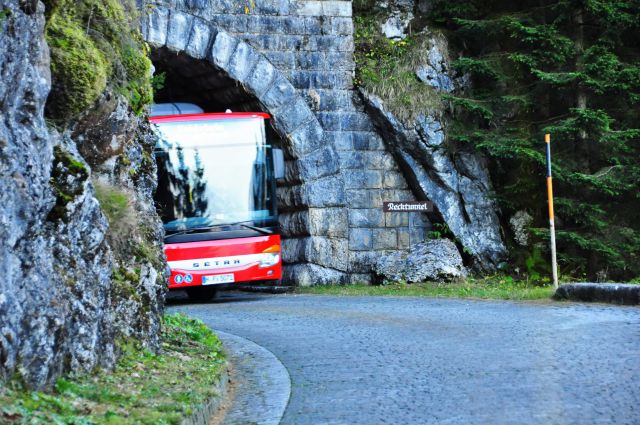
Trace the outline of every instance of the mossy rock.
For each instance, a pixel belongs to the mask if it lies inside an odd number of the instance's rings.
[[[95,186],[96,196],[100,204],[101,208],[105,214],[111,226],[116,226],[124,221],[133,221],[136,219],[130,217],[135,215],[129,202],[129,197],[127,193],[115,187],[96,182]]]
[[[0,9],[0,24],[1,24],[7,19],[11,16],[11,10],[7,8],[3,8],[5,9]]]
[[[136,287],[140,281],[140,276],[138,271],[129,270],[123,267],[120,267],[113,270],[112,277],[112,293],[123,299],[129,299],[136,302],[141,302],[142,300],[140,295]]]
[[[135,6],[130,0],[83,0],[79,1],[61,0],[49,0],[45,2],[48,17],[46,35],[51,51],[52,90],[48,100],[46,111],[48,117],[62,123],[69,122],[91,106],[108,87],[126,96],[132,108],[136,113],[140,113],[145,105],[153,101],[153,93],[151,83],[151,63],[148,57],[148,49],[137,29]]]
[[[51,67],[53,78],[52,89],[47,102],[47,115],[53,119],[65,120],[75,116],[92,105],[105,89],[110,72],[110,64],[101,51],[97,49],[93,42],[77,22],[65,16],[53,15],[48,24],[47,37],[51,51]]]
[[[56,204],[50,212],[48,216],[48,220],[53,221],[61,220],[68,221],[66,206],[82,193],[83,189],[83,182],[89,177],[89,172],[83,163],[74,158],[70,153],[60,146],[54,146],[54,158],[50,183],[56,196]],[[69,180],[69,176],[74,177]]]
[[[151,70],[152,64],[148,56],[149,52],[139,33],[133,31],[131,40],[122,47],[120,55],[120,61],[126,73],[125,83],[121,85],[123,94],[129,99],[130,106],[137,114],[141,113],[145,105],[150,104],[153,100],[153,89],[151,79]]]
[[[380,28],[387,15],[374,10],[370,11],[354,18],[355,30],[354,36],[355,48],[356,73],[355,84],[370,93],[381,98],[390,112],[407,125],[411,123],[421,114],[430,113],[439,113],[444,107],[441,95],[433,88],[420,81],[416,75],[416,69],[425,64],[427,50],[431,41],[431,35],[423,32],[411,35],[402,40],[390,40],[385,37]]]

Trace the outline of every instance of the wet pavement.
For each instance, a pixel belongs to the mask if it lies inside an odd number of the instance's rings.
[[[286,367],[291,378],[291,396],[281,424],[640,424],[640,308],[592,304],[554,303],[543,304],[394,297],[343,297],[300,295],[266,295],[221,293],[218,300],[205,304],[178,302],[169,307],[169,312],[180,311],[203,320],[212,328],[247,338],[272,352]]]

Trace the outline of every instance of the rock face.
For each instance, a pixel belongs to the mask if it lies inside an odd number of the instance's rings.
[[[144,214],[134,214],[134,227],[143,226],[146,230],[127,238],[135,247],[114,247],[114,226],[103,213],[94,188],[96,175],[78,149],[79,140],[90,144],[98,139],[88,130],[92,125],[75,125],[61,134],[47,127],[43,113],[50,87],[49,52],[44,39],[44,8],[42,3],[4,0],[0,2],[0,109],[0,268],[4,274],[0,282],[0,375],[2,379],[17,378],[32,388],[48,387],[61,374],[71,371],[89,371],[97,367],[111,367],[117,356],[116,340],[131,337],[153,350],[156,346],[164,284],[158,277],[164,272],[158,253],[160,229],[155,215],[149,208],[153,186],[153,161],[144,169],[144,152],[149,153],[153,143],[144,139],[144,133],[131,113],[120,114],[132,136],[123,137],[123,151],[113,163],[122,165],[104,172],[100,177],[110,182],[110,194],[117,193],[122,208],[114,208],[107,196],[105,208],[118,212],[146,205]],[[110,142],[124,134],[119,128],[104,129]],[[109,108],[98,115],[108,121],[114,116],[114,111]]]
[[[411,250],[406,254],[396,252],[378,259],[375,265],[375,271],[379,278],[385,281],[405,281],[409,283],[415,283],[427,281],[447,282],[466,277],[467,273],[459,252],[454,243],[447,239],[434,239],[412,246]]]
[[[473,256],[475,268],[481,271],[494,270],[506,255],[506,249],[502,240],[500,225],[496,212],[496,204],[491,200],[492,191],[490,179],[483,158],[476,153],[450,145],[447,141],[444,114],[438,111],[423,111],[411,122],[403,122],[394,115],[380,98],[361,89],[362,97],[375,124],[403,170],[411,188],[420,198],[432,200],[437,210],[454,235]],[[422,65],[416,69],[416,76],[425,84],[440,92],[452,92],[457,86],[450,72],[446,40],[441,36],[433,34],[430,38]]]
[[[509,224],[511,228],[515,242],[519,245],[525,247],[529,245],[530,232],[529,229],[533,222],[533,217],[526,211],[522,210],[516,212],[509,220]]]
[[[443,91],[449,93],[453,91],[455,87],[448,64],[446,57],[446,41],[441,37],[433,37],[431,45],[426,53],[426,64],[420,67],[416,71],[416,75],[421,81],[437,90]]]
[[[437,210],[431,219],[444,222],[455,238],[472,258],[474,269],[478,271],[493,271],[506,257],[506,249],[503,241],[489,176],[483,158],[466,146],[456,146],[446,138],[447,123],[445,109],[441,101],[442,95],[463,88],[467,84],[465,77],[454,76],[450,65],[448,44],[446,38],[424,26],[424,20],[417,19],[412,35],[413,48],[398,59],[399,69],[414,73],[416,79],[424,84],[417,93],[403,93],[401,97],[384,85],[366,79],[360,92],[367,111],[385,144],[396,160],[410,189],[418,199],[433,201]],[[397,21],[398,14],[415,14],[419,16],[429,11],[429,1],[406,1],[390,0],[375,2],[375,14],[363,12],[365,19],[371,19],[375,22]],[[410,83],[420,85],[413,81],[398,83],[396,93]],[[380,30],[382,35],[389,36],[384,27]],[[359,47],[365,50],[369,47],[364,44]],[[396,101],[406,98],[403,103]]]
[[[414,9],[414,0],[390,0],[376,4],[377,8],[387,13],[388,17],[382,25],[381,27],[381,31],[387,38],[397,40],[406,38],[410,24],[414,17],[413,11]]]
[[[409,176],[410,186],[425,198],[431,200],[454,235],[474,257],[476,266],[481,270],[493,270],[506,256],[506,249],[502,240],[495,205],[491,198],[491,183],[482,158],[472,152],[457,152],[455,156],[450,153],[446,146],[444,129],[439,118],[429,115],[420,115],[412,126],[406,125],[397,120],[391,112],[387,111],[381,99],[363,92],[363,96],[379,129],[384,135],[385,141],[391,148]]]
[[[409,12],[408,13],[394,12],[384,23],[381,29],[385,36],[390,39],[403,39],[407,36],[406,32],[408,27],[410,23],[413,18],[413,14]]]

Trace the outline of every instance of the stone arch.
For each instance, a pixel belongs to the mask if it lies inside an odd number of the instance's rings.
[[[300,285],[324,283],[344,283],[348,281],[348,225],[342,222],[346,214],[343,181],[340,176],[338,155],[333,144],[328,142],[323,128],[303,97],[298,93],[287,77],[262,54],[244,41],[197,16],[155,5],[150,13],[143,18],[142,35],[153,49],[166,48],[173,52],[186,55],[195,60],[204,60],[225,73],[259,101],[273,118],[274,126],[285,142],[283,147],[287,155],[287,180],[294,183],[278,189],[278,199],[284,210],[280,219],[284,238],[283,255],[285,263],[285,280]]]

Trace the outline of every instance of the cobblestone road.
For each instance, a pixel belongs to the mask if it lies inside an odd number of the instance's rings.
[[[640,308],[569,304],[536,304],[407,298],[340,297],[223,293],[218,301],[207,304],[181,304],[171,308],[202,319],[211,327],[245,337],[272,351],[287,366],[292,382],[291,397],[282,424],[603,424],[640,424]]]

